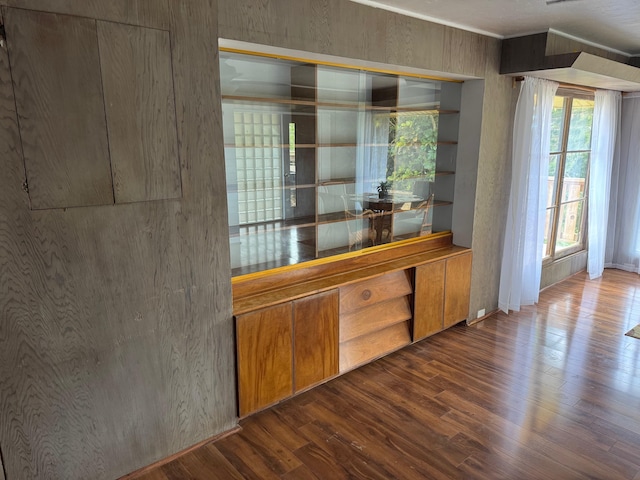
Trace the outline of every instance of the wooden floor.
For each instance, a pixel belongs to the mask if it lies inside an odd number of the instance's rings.
[[[590,281],[582,273],[543,292],[538,305],[510,315],[498,314],[473,327],[458,326],[343,376],[241,422],[242,431],[180,457],[139,477],[145,480],[210,479],[341,479],[346,478],[397,479],[640,479],[640,340],[623,335],[640,322],[640,276],[607,269],[603,279]]]

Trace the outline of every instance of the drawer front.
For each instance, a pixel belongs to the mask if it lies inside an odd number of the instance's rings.
[[[341,315],[366,307],[395,298],[401,297],[412,293],[412,286],[406,271],[399,271],[380,276],[342,287],[340,287],[340,311]]]
[[[340,321],[340,342],[345,342],[357,337],[376,331],[380,330],[394,324],[412,319],[412,314],[409,300],[407,296],[403,296],[391,300],[375,304],[341,316]]]

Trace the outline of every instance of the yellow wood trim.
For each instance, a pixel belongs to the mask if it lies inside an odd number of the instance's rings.
[[[367,255],[378,252],[397,248],[408,244],[422,242],[427,238],[434,239],[445,236],[450,235],[451,231],[445,231],[432,234],[427,237],[415,237],[386,244],[379,245],[352,252],[348,252],[290,265],[283,266],[261,271],[238,276],[231,278],[232,285],[270,276],[275,274],[292,271],[315,266],[328,264],[345,259]]]
[[[342,63],[308,59],[300,57],[267,53],[241,49],[225,47],[219,47],[219,51],[265,57],[284,60],[308,63],[319,65],[337,67],[355,70],[360,70],[378,73],[397,75],[405,77],[409,77],[456,83],[463,83],[463,80],[454,79],[424,74],[404,72],[398,70],[370,67],[359,66]]]

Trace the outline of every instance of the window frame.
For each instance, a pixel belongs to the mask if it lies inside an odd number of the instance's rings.
[[[573,99],[594,100],[594,93],[584,90],[579,90],[568,87],[560,87],[554,97],[564,97],[564,112],[561,136],[560,149],[556,151],[549,151],[549,160],[553,155],[558,155],[558,163],[556,169],[556,177],[553,191],[554,201],[550,203],[548,198],[545,209],[545,220],[548,211],[553,209],[553,214],[550,220],[551,226],[545,252],[543,256],[543,265],[549,264],[587,249],[588,195],[591,159],[591,140],[588,150],[568,150],[568,143],[571,117],[573,106]],[[581,199],[562,202],[562,193],[565,179],[564,175],[566,168],[567,155],[571,153],[588,153],[588,157],[585,178],[584,194]],[[582,202],[582,217],[580,221],[581,238],[579,244],[563,249],[559,253],[556,250],[562,205]],[[594,127],[591,123],[591,132]]]

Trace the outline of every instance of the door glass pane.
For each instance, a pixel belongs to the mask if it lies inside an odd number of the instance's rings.
[[[542,255],[543,253],[543,258],[550,255],[550,249],[549,242],[552,235],[552,231],[553,214],[555,210],[554,208],[550,208],[546,210],[545,225],[544,233],[543,250]]]
[[[563,204],[560,208],[557,231],[556,249],[555,250],[556,254],[561,251],[575,246],[582,243],[582,210],[584,206],[584,200]]]
[[[547,185],[547,208],[555,205],[556,201],[555,196],[556,192],[557,178],[557,172],[559,163],[561,160],[560,154],[551,154],[549,162],[549,169]]]
[[[564,119],[564,107],[565,97],[555,96],[553,104],[551,126],[551,145],[550,152],[558,152],[561,150],[563,125]]]
[[[562,202],[567,202],[584,198],[587,174],[589,155],[586,151],[581,153],[568,153],[566,157],[562,194]]]
[[[569,133],[567,145],[567,151],[584,150],[589,150],[591,141],[591,131],[593,115],[594,100],[575,98],[572,101],[572,106]]]

